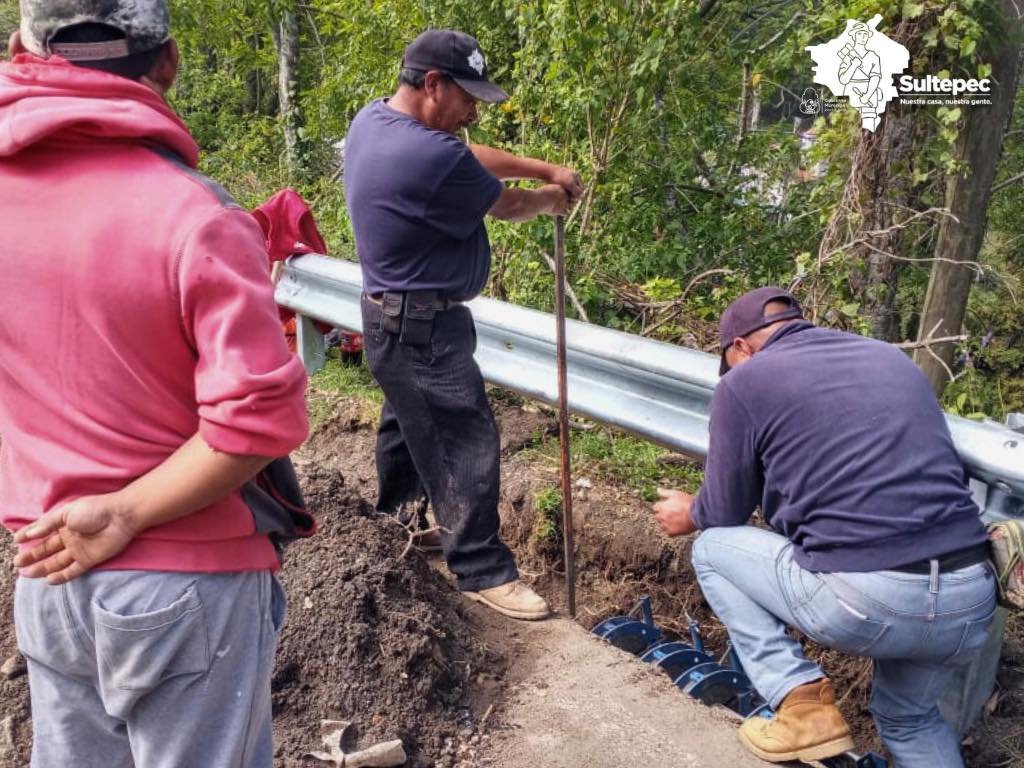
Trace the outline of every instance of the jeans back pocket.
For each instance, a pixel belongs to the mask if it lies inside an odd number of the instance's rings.
[[[107,710],[112,716],[124,718],[139,699],[173,677],[207,672],[210,665],[208,634],[202,605],[194,582],[178,598],[164,608],[137,614],[125,614],[111,611],[97,601],[93,604],[100,690]]]
[[[810,600],[798,609],[805,624],[803,630],[820,644],[854,655],[868,655],[890,629],[890,623],[882,616],[869,616],[863,606],[855,605],[853,600],[838,594],[831,587],[829,575],[823,575],[821,579],[824,587],[816,591]]]
[[[989,634],[995,617],[995,607],[987,615],[981,618],[964,622],[959,641],[954,652],[946,659],[946,663],[967,663],[978,653],[982,650],[989,638]]]

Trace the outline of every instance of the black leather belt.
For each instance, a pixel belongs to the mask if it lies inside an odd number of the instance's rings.
[[[435,296],[430,300],[431,308],[437,311],[445,311],[453,307],[458,306],[464,302],[445,298],[438,291]],[[382,306],[385,293],[364,294],[368,301]],[[388,292],[398,296],[405,297],[405,292]],[[427,292],[417,292],[421,295]]]
[[[986,561],[990,556],[988,543],[983,543],[969,548],[945,554],[934,559],[938,560],[940,572],[951,572]],[[887,569],[901,572],[927,575],[931,573],[931,559],[926,559],[898,567]]]

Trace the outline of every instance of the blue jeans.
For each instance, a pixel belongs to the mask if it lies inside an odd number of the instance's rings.
[[[693,544],[692,559],[706,600],[725,625],[745,670],[760,693],[775,709],[794,687],[825,677],[818,666],[804,657],[799,642],[786,633],[786,625],[794,626],[821,645],[876,660],[870,707],[881,737],[899,768],[963,768],[957,735],[940,714],[936,704],[958,665],[969,664],[984,644],[995,612],[995,580],[987,563],[939,574],[934,562],[932,575],[903,573],[898,571],[817,573],[804,570],[793,560],[793,544],[779,534],[749,526],[708,529]]]
[[[269,768],[273,762],[270,683],[278,632],[285,615],[285,591],[269,571],[245,573],[179,573],[131,571],[94,571],[61,586],[51,586],[41,579],[18,578],[15,593],[15,618],[18,646],[28,663],[33,732],[32,768],[184,768],[194,766]]]

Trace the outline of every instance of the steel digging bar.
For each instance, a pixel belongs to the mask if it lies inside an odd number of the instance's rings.
[[[556,216],[554,252],[556,271],[556,358],[558,385],[559,425],[561,469],[562,519],[568,611],[571,617],[576,617],[576,589],[570,456],[566,352],[566,329],[565,306],[566,301],[565,250],[565,225],[563,216]]]

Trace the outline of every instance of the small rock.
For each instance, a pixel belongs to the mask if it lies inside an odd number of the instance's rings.
[[[307,596],[304,600],[303,605],[305,609],[311,609],[315,606],[311,598]]]
[[[14,654],[6,660],[0,668],[0,674],[9,679],[15,678],[25,673],[27,668],[25,660],[20,654]]]
[[[658,457],[656,463],[662,466],[684,466],[693,464],[693,461],[684,455],[676,453],[667,453]]]

